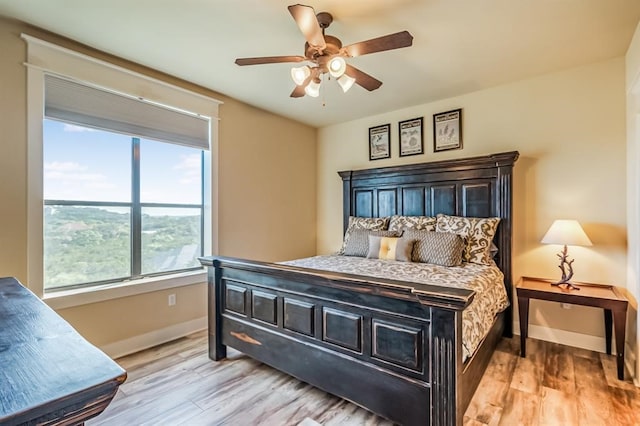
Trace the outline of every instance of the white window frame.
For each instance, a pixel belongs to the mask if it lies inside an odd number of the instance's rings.
[[[43,139],[44,101],[44,75],[53,74],[102,87],[201,115],[210,119],[210,148],[205,155],[203,183],[204,201],[204,254],[218,254],[218,123],[219,119],[218,112],[221,101],[173,85],[130,70],[68,49],[23,33],[21,37],[27,42],[27,151],[28,155],[27,198],[27,284],[30,290],[43,299],[52,307],[58,309],[144,293],[206,282],[206,270],[185,272],[112,284],[45,293],[44,289],[43,268],[43,213],[44,209],[43,184]]]

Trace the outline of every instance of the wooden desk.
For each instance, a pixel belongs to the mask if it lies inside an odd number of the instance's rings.
[[[69,324],[37,297],[13,278],[0,278],[0,425],[40,424],[53,425],[77,425],[101,413],[111,401],[119,386],[126,380],[126,372],[102,352],[82,338]]]
[[[516,287],[519,309],[521,344],[521,357],[526,357],[526,340],[528,333],[529,300],[532,298],[542,300],[603,308],[604,312],[606,347],[607,354],[611,355],[612,325],[612,317],[615,327],[617,371],[619,380],[624,379],[624,355],[626,324],[626,316],[628,301],[615,286],[598,284],[574,283],[580,286],[580,290],[566,290],[558,286],[552,286],[551,283],[556,281],[536,278],[522,277]]]

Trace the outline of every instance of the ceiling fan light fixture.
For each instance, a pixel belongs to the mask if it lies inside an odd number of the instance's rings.
[[[344,93],[345,93],[352,87],[355,82],[355,78],[351,77],[346,74],[344,74],[338,78],[337,81],[341,87]]]
[[[339,78],[345,73],[346,69],[346,62],[344,58],[340,56],[333,56],[328,63],[328,69],[330,74],[335,78]]]
[[[309,83],[305,88],[305,93],[310,96],[313,97],[318,97],[320,92],[320,80],[316,78],[309,82]]]
[[[311,72],[309,66],[304,66],[291,68],[291,76],[296,85],[300,86],[301,85],[302,85],[309,76]]]

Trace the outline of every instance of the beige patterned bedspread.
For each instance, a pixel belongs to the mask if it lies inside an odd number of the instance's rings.
[[[337,255],[326,255],[295,260],[281,263],[299,267],[320,270],[355,274],[390,279],[474,290],[476,294],[474,299],[471,303],[463,312],[463,361],[472,355],[492,326],[495,315],[505,309],[509,304],[503,282],[504,276],[495,264],[490,266],[471,263],[465,263],[460,267],[446,267],[423,263],[402,262]]]

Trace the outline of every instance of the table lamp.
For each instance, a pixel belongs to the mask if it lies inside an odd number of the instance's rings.
[[[565,284],[568,290],[574,289],[578,290],[580,288],[570,282],[574,272],[572,265],[575,259],[568,260],[568,252],[567,245],[584,246],[592,246],[592,243],[580,225],[577,220],[555,220],[541,241],[544,244],[554,244],[563,245],[562,251],[557,255],[560,260],[559,268],[562,272],[561,280],[551,285],[558,285]]]

